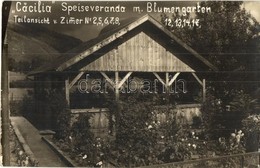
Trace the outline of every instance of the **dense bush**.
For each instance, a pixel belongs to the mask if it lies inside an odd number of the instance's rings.
[[[224,121],[226,121],[224,124],[226,128],[228,128],[233,131],[236,129],[242,129],[242,120],[248,117],[249,115],[254,113],[255,111],[256,100],[252,98],[249,94],[246,93],[242,90],[237,90],[232,93],[232,97],[231,101],[227,105],[225,110],[227,114],[227,119]],[[228,109],[229,107],[230,105],[230,109]]]
[[[53,115],[54,121],[53,127],[55,128],[55,133],[56,131],[55,138],[60,139],[65,139],[69,137],[70,133],[70,129],[71,113],[68,106],[67,102],[63,93],[55,91],[53,91],[53,93],[49,96],[49,100],[48,98],[49,103],[48,107]]]
[[[246,147],[247,151],[250,152],[257,151],[258,149],[259,142],[260,128],[260,115],[258,114],[254,114],[249,116],[243,120],[243,129],[245,133]]]
[[[32,111],[37,110],[35,106],[37,104],[44,108],[38,110],[44,115],[47,109],[55,119],[56,134],[55,138],[60,139],[59,143],[62,150],[66,151],[82,166],[92,166],[103,161],[107,161],[112,158],[121,166],[139,166],[181,161],[197,158],[209,157],[208,152],[210,151],[215,154],[220,155],[232,154],[244,152],[244,132],[238,131],[241,127],[241,120],[253,112],[254,101],[250,96],[240,91],[233,93],[229,101],[224,101],[220,98],[218,98],[209,93],[206,101],[201,107],[203,121],[199,121],[195,124],[196,129],[183,125],[178,124],[176,117],[176,112],[174,103],[170,104],[164,96],[140,95],[138,94],[126,96],[118,102],[112,101],[110,105],[110,111],[112,111],[110,116],[111,124],[111,130],[116,130],[115,140],[107,139],[95,138],[92,132],[89,120],[92,116],[89,114],[80,114],[70,129],[70,111],[68,110],[67,103],[63,94],[55,90],[50,90],[46,96],[46,102],[36,100],[31,97],[26,97],[24,101],[34,104],[34,106],[26,106],[26,110]],[[245,135],[249,135],[248,132],[255,132],[256,122],[251,122],[251,120],[256,121],[256,117],[252,117],[248,120],[243,122],[246,129]],[[200,122],[204,123],[204,129],[201,129]],[[158,99],[163,101],[157,106]],[[227,123],[230,120],[234,120],[232,124]],[[158,120],[158,116],[165,116],[161,118]]]
[[[185,128],[176,121],[176,112],[174,104],[160,105],[158,107],[155,103],[158,96],[147,97],[143,98],[144,95],[140,95],[132,95],[121,101],[118,106],[113,109],[115,112],[116,135],[115,146],[112,150],[118,151],[116,157],[118,163],[121,163],[120,166],[139,166],[173,162],[186,160],[191,158],[195,155],[203,154],[205,148],[205,144],[201,137],[200,133],[191,132],[187,126]],[[160,119],[159,120],[158,116],[166,116]]]
[[[58,139],[63,139],[69,136],[69,132],[70,132],[69,128],[70,120],[70,112],[67,103],[65,99],[65,95],[61,91],[54,89],[48,89],[43,96],[40,97],[43,99],[37,99],[33,93],[30,93],[26,96],[19,102],[12,102],[11,105],[11,111],[12,115],[23,115],[39,129],[53,129],[56,133],[55,137]]]
[[[228,138],[232,132],[233,133],[236,130],[242,129],[242,120],[251,114],[254,113],[254,109],[255,101],[252,97],[241,90],[233,90],[229,92],[218,97],[214,96],[213,92],[208,92],[206,101],[203,104],[201,108],[203,121],[205,127],[209,135],[209,139],[217,139],[220,137],[224,137]]]
[[[21,102],[20,110],[20,114],[21,114],[29,120],[35,126],[39,129],[43,129],[47,123],[45,119],[45,107],[47,106],[44,101],[35,99],[33,93],[30,93],[30,94],[24,97],[23,98]]]
[[[219,155],[223,155],[236,154],[245,152],[243,140],[244,138],[244,132],[243,134],[242,130],[232,132],[228,138],[222,137],[221,136],[218,140],[218,146],[217,150],[216,150]]]
[[[156,145],[157,133],[153,128],[152,130],[153,117],[151,111],[152,104],[149,102],[138,101],[140,100],[136,97],[129,97],[127,101],[123,102],[120,102],[116,116],[116,142],[118,149],[122,151],[121,161],[125,163],[127,164],[122,166],[130,166],[126,165],[134,162],[135,166],[149,164],[144,162],[149,160],[148,158],[151,154],[155,145]]]
[[[206,101],[202,104],[201,109],[202,114],[203,124],[208,135],[207,135],[209,139],[216,139],[221,135],[220,130],[222,130],[222,126],[220,122],[218,121],[221,121],[221,118],[223,114],[223,108],[221,104],[221,100],[216,98],[216,97],[209,93],[207,95]]]
[[[89,121],[92,116],[92,115],[88,113],[84,113],[79,115],[76,119],[76,121],[72,124],[71,131],[71,137],[70,135],[68,141],[67,141],[62,144],[67,144],[64,149],[62,150],[67,149],[70,154],[75,161],[80,165],[78,166],[90,167],[94,166],[97,167],[102,166],[105,161],[109,160],[109,154],[111,154],[111,149],[110,147],[112,142],[109,141],[109,139],[103,139],[99,137],[95,137],[93,133],[91,131],[91,126]]]
[[[91,127],[89,122],[90,116],[91,118],[90,114],[86,113],[84,114],[80,114],[77,118],[77,119],[73,124],[71,129],[71,133],[73,141],[73,144],[76,148],[77,149],[82,151],[87,150],[91,150],[93,145],[94,139],[94,134],[90,131],[90,127]]]

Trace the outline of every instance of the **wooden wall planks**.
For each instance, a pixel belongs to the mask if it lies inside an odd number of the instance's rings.
[[[139,32],[139,33],[122,43],[115,47],[110,51],[106,53],[100,57],[83,68],[82,70],[93,71],[128,71],[149,72],[194,72],[194,70],[188,65],[183,62],[172,53],[168,49],[164,47],[159,43],[143,32]]]

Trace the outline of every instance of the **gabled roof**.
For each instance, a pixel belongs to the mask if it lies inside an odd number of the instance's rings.
[[[175,41],[189,52],[195,57],[206,65],[206,66],[215,71],[218,69],[213,65],[206,59],[177,37],[160,23],[153,18],[149,15],[145,15],[139,18],[131,18],[124,21],[118,26],[108,26],[103,29],[97,38],[91,40],[83,43],[77,47],[62,55],[59,58],[48,65],[43,66],[37,69],[28,75],[32,75],[48,71],[63,71],[87,57],[100,49],[105,46],[111,43],[117,39],[121,37],[130,31],[141,25],[146,22],[150,22],[164,33],[173,40]]]

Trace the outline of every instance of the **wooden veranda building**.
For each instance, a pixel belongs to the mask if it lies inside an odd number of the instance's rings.
[[[195,77],[196,81],[201,85],[203,92],[203,98],[205,101],[206,89],[206,80],[197,75],[197,72],[208,70],[216,71],[217,68],[186,44],[179,39],[171,32],[164,27],[164,26],[149,15],[146,15],[139,18],[133,18],[125,20],[118,26],[108,26],[103,29],[97,38],[91,40],[64,54],[55,61],[46,66],[41,67],[30,74],[34,76],[34,80],[45,81],[44,86],[53,87],[55,81],[59,80],[64,87],[67,101],[70,105],[70,91],[78,82],[82,78],[84,78],[86,73],[93,73],[98,74],[104,79],[111,84],[114,89],[116,100],[120,99],[120,89],[129,77],[133,76],[137,73],[142,73],[154,76],[165,88],[169,88],[181,73],[188,73]]]

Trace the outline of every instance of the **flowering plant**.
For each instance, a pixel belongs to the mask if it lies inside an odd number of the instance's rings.
[[[231,133],[230,137],[228,139],[223,137],[221,137],[218,139],[219,149],[220,154],[232,154],[241,153],[245,151],[244,149],[243,140],[244,134],[241,129],[238,131],[233,132],[235,133]]]
[[[250,133],[257,131],[259,131],[260,129],[260,115],[254,114],[247,117],[247,118],[242,121],[244,129],[245,129],[247,133],[251,132]]]
[[[259,150],[258,149],[259,140],[260,126],[260,115],[256,114],[254,114],[249,116],[242,121],[243,129],[245,132],[246,137],[245,139],[247,152],[251,152]]]

